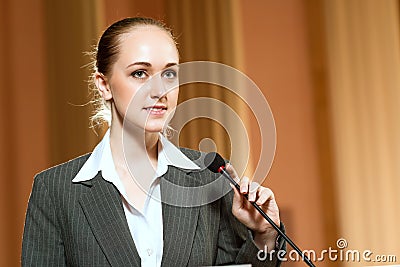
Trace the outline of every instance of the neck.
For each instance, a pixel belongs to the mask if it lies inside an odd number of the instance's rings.
[[[118,175],[125,188],[128,199],[132,201],[139,210],[142,210],[153,179],[156,171],[158,160],[158,133],[146,133],[140,128],[134,125],[126,123],[124,126],[122,119],[114,113],[110,128],[110,144],[112,156],[115,168]]]
[[[157,165],[158,153],[158,145],[159,133],[147,133],[142,129],[134,125],[127,123],[123,124],[123,121],[118,116],[114,116],[110,128],[110,144],[114,163],[117,168],[128,165],[135,163],[142,164],[147,167],[155,169]]]

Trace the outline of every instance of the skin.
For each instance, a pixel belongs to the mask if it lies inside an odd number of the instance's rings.
[[[114,163],[118,174],[127,190],[128,199],[139,209],[143,207],[150,184],[145,181],[151,181],[154,173],[148,170],[156,168],[158,152],[158,135],[165,127],[173,115],[178,100],[177,78],[179,55],[175,43],[165,31],[154,26],[140,26],[134,28],[122,38],[119,54],[110,74],[106,76],[96,72],[95,79],[96,86],[105,100],[111,100],[112,106],[112,120],[110,128],[110,142]],[[232,210],[233,215],[254,232],[254,242],[261,250],[266,246],[274,250],[277,233],[272,227],[244,198],[244,194],[249,193],[249,200],[254,201],[280,226],[279,211],[273,193],[270,189],[258,185],[255,190],[251,190],[248,177],[239,178],[231,164],[226,169],[239,184],[241,188],[240,192],[234,188],[234,194]],[[142,180],[139,185],[133,180],[125,162],[133,162],[135,166],[129,166],[129,169],[139,169]],[[125,115],[129,124],[128,131],[123,131],[126,136],[122,145],[123,124]],[[135,147],[134,152],[123,149],[128,141],[130,147]],[[155,106],[155,109],[148,109]]]

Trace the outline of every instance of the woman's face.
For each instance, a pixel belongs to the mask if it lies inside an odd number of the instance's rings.
[[[105,83],[108,87],[108,93],[100,90],[103,96],[106,100],[113,99],[113,116],[118,116],[127,120],[134,125],[145,130],[145,132],[160,132],[165,128],[172,117],[177,104],[178,94],[178,69],[179,57],[175,43],[165,31],[154,26],[143,26],[132,29],[130,33],[122,35],[118,57],[112,68],[111,74],[105,79]]]

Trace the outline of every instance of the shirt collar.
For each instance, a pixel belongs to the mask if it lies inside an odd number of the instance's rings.
[[[101,142],[97,145],[88,159],[77,174],[73,179],[72,182],[79,182],[91,180],[96,176],[99,171],[102,171],[103,178],[111,182],[111,180],[117,176],[113,162],[110,145],[110,130],[107,130]],[[161,134],[159,136],[159,140],[161,144],[159,148],[158,163],[156,174],[157,178],[166,173],[169,165],[186,170],[197,170],[201,168],[193,162],[185,155],[173,144]]]
[[[198,170],[201,168],[191,160],[185,155],[173,144],[165,137],[160,133],[159,135],[159,139],[161,143],[161,149],[159,153],[159,161],[160,159],[160,154],[161,156],[161,160],[166,162],[165,163],[168,165],[174,166],[178,168],[190,170]]]

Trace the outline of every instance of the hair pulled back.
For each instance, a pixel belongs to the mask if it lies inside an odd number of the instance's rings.
[[[106,76],[111,74],[112,67],[118,59],[119,51],[120,53],[121,42],[123,35],[129,33],[136,27],[149,26],[155,26],[165,31],[170,35],[172,40],[175,40],[171,30],[165,26],[165,24],[160,21],[151,18],[141,17],[130,17],[118,21],[109,26],[103,33],[98,42],[97,46],[94,50],[93,55],[94,60],[93,65],[93,71],[92,78],[94,78],[95,73],[98,72]],[[94,114],[91,118],[91,125],[94,126],[107,122],[109,126],[111,122],[111,106],[110,102],[103,99],[99,93],[95,85],[92,85],[93,89],[93,98],[92,102],[95,108]]]

